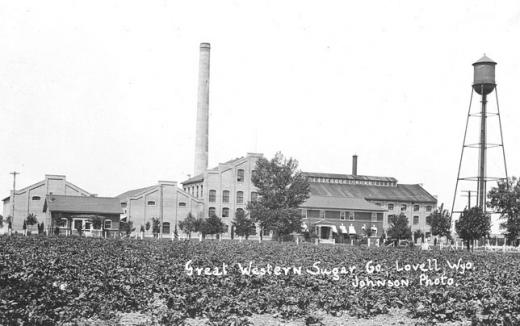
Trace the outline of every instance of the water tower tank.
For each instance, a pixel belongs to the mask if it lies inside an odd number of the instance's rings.
[[[492,92],[496,86],[495,81],[495,66],[497,63],[492,60],[485,55],[473,64],[474,68],[474,80],[473,87],[476,92],[481,95],[486,95]]]

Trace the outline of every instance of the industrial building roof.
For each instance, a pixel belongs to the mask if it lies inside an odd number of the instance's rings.
[[[310,207],[317,208],[344,209],[351,210],[349,209],[372,211],[387,211],[381,207],[369,202],[362,198],[337,197],[331,196],[323,196],[313,195],[300,207],[312,208]]]
[[[204,173],[197,175],[186,180],[182,182],[180,183],[184,185],[186,184],[189,184],[201,182],[204,180]],[[238,157],[220,164],[221,165],[227,165],[232,164],[244,158],[245,157]],[[220,166],[217,166],[210,169],[207,170],[209,171],[218,171],[219,167]]]
[[[48,210],[53,211],[83,213],[115,214],[121,214],[122,212],[119,198],[103,197],[70,196],[62,195],[47,195],[44,205],[44,211]]]
[[[154,186],[150,186],[136,189],[125,192],[117,196],[116,197],[120,199],[125,199],[129,197],[133,197],[137,195],[141,194],[150,190],[158,186],[156,185],[152,185]]]
[[[402,184],[398,184],[395,186],[381,186],[365,185],[343,184],[321,183],[310,183],[311,193],[312,196],[360,198],[368,200],[395,201],[429,203],[435,204],[438,200],[430,194],[419,185],[417,184],[410,185]]]
[[[307,177],[325,178],[330,179],[343,179],[350,180],[377,181],[392,182],[394,183],[398,181],[392,177],[372,176],[355,175],[347,174],[340,174],[326,173],[306,172],[301,173]]]

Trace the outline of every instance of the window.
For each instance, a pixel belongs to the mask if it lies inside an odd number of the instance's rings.
[[[112,221],[110,220],[105,220],[104,223],[104,229],[111,229],[112,227]]]
[[[198,199],[199,195],[199,186],[196,186],[196,195],[195,195]]]
[[[76,230],[80,228],[83,228],[83,220],[74,220],[74,229]]]
[[[179,204],[179,207],[186,207],[186,203],[184,202],[179,202],[178,206]]]
[[[210,207],[208,212],[208,216],[211,217],[215,215],[216,215],[216,211],[215,207]]]
[[[302,218],[306,218],[306,210],[304,209],[299,209],[299,213]]]
[[[229,203],[229,198],[230,192],[228,190],[224,190],[222,194],[222,202],[225,203]]]
[[[126,208],[127,207],[127,203],[125,202],[121,202],[121,208]]]
[[[392,224],[392,217],[395,215],[388,215],[387,220],[388,218],[388,224]]]
[[[390,203],[388,205],[388,210],[393,210],[394,208],[394,204]]]
[[[401,211],[406,211],[407,209],[407,205],[406,204],[402,204],[401,207]]]
[[[270,230],[268,229],[263,229],[263,236],[270,236]]]
[[[419,224],[419,216],[413,216],[413,224],[415,225]]]
[[[239,182],[243,182],[244,180],[244,170],[242,169],[238,169],[237,174],[237,181]]]
[[[307,210],[307,217],[310,218],[320,218],[320,211],[318,210]]]
[[[32,199],[33,201],[37,201],[41,200],[41,197],[39,196],[33,196]]]
[[[377,213],[377,221],[383,221],[383,213]]]
[[[419,205],[414,205],[413,207],[413,211],[417,212],[418,210],[419,212]]]
[[[349,216],[349,220],[353,221],[354,219],[354,213],[352,212],[347,212],[348,216]]]
[[[148,201],[147,204],[149,206],[156,206],[156,202],[154,201]]]
[[[360,220],[369,221],[372,219],[372,214],[369,212],[355,212],[355,214],[354,215],[356,220]]]
[[[325,210],[325,218],[335,219],[339,219],[340,217],[340,211],[331,211],[327,210],[326,212]]]
[[[256,192],[251,192],[251,201],[257,201],[258,195],[258,193]]]
[[[229,217],[229,208],[225,207],[223,208],[222,209],[222,217]]]
[[[170,232],[170,223],[168,222],[164,222],[163,225],[163,229],[162,233],[165,234],[169,234]]]
[[[374,203],[378,206],[381,206],[381,203]]]
[[[215,202],[216,200],[216,190],[210,190],[209,193],[209,202]]]
[[[427,212],[431,212],[432,210],[432,206],[426,206],[426,210]]]
[[[236,200],[237,204],[242,204],[243,202],[243,193],[242,191],[238,191],[237,193],[237,197]]]
[[[60,218],[62,219],[58,220],[58,227],[62,228],[66,228],[68,224],[68,220],[65,218]]]
[[[345,212],[342,211],[340,215],[340,219],[343,220],[347,219],[345,217]]]

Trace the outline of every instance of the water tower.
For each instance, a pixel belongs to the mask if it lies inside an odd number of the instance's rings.
[[[486,197],[487,193],[486,188],[488,181],[499,181],[504,179],[499,177],[487,175],[487,150],[493,148],[501,148],[506,181],[508,177],[503,138],[502,127],[498,102],[497,87],[495,80],[495,66],[498,64],[485,55],[473,64],[474,70],[474,76],[464,136],[457,177],[451,211],[454,212],[454,209],[457,196],[457,189],[460,181],[468,181],[476,183],[476,194],[477,200],[476,204],[484,213],[486,210]],[[465,150],[467,148],[478,149],[478,165],[477,176],[469,176],[461,177],[461,168]],[[488,143],[487,138],[487,121],[489,117],[496,117],[498,118],[498,123],[500,138],[499,143]],[[479,118],[480,122],[479,139],[478,143],[467,143],[468,125],[471,118]],[[479,113],[472,113],[471,106],[474,92],[481,96],[481,108]],[[488,112],[487,107],[487,96],[495,90],[496,108],[496,112]],[[471,192],[468,194],[471,199]]]

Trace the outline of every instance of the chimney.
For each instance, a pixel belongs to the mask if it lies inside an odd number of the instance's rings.
[[[198,175],[205,172],[208,166],[208,140],[209,118],[209,83],[210,61],[210,43],[200,43],[199,71],[198,95],[197,108],[196,133],[194,175]]]
[[[357,155],[353,155],[352,160],[352,175],[357,176],[357,160],[358,156]]]

